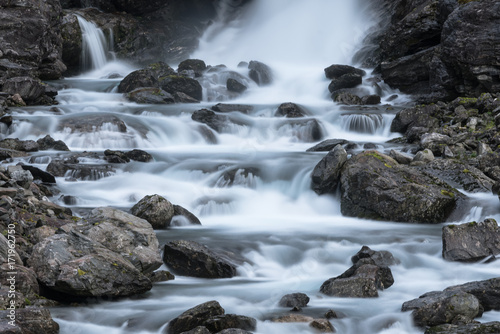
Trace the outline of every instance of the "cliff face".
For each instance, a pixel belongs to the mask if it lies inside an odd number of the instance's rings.
[[[386,83],[406,93],[415,94],[423,101],[450,100],[458,96],[477,96],[483,92],[493,93],[500,91],[500,2],[493,0],[469,1],[445,0],[417,0],[381,1],[375,0],[376,7],[390,13],[390,21],[380,31],[371,36],[371,43],[377,45],[371,55],[371,64],[376,65]]]

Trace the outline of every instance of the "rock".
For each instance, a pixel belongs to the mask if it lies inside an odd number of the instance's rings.
[[[352,88],[356,87],[362,83],[362,76],[358,74],[353,73],[349,73],[341,76],[332,80],[328,87],[328,90],[332,93],[341,89]]]
[[[126,163],[130,162],[130,159],[126,156],[124,152],[111,150],[108,149],[104,151],[105,159],[110,163]]]
[[[312,181],[312,189],[318,194],[331,193],[335,192],[339,183],[341,170],[347,160],[347,153],[341,145],[337,145],[334,149],[329,152],[315,167],[311,175]]]
[[[125,156],[132,160],[142,162],[149,162],[153,160],[153,156],[150,154],[142,150],[137,149],[133,149],[133,150],[125,152]]]
[[[358,96],[354,94],[347,91],[339,90],[335,91],[331,95],[332,100],[339,103],[349,105],[360,105],[363,103],[361,98]]]
[[[174,97],[169,93],[159,88],[151,87],[140,87],[142,88],[137,88],[133,90],[127,94],[127,98],[131,101],[141,104],[171,104],[175,102]]]
[[[237,80],[230,78],[228,78],[226,82],[226,87],[228,91],[239,93],[242,93],[248,89],[249,88]]]
[[[156,62],[158,63],[151,64],[145,68],[140,70],[134,71],[127,75],[120,83],[118,87],[118,93],[128,93],[136,89],[146,87],[160,88],[159,78],[170,76],[175,76],[178,74],[170,66],[162,62]]]
[[[42,98],[45,94],[45,87],[40,80],[34,79],[30,77],[15,77],[9,79],[5,81],[2,87],[3,91],[12,95],[19,94],[23,100],[28,104],[35,104],[39,103]]]
[[[362,76],[367,75],[365,71],[348,65],[344,65],[334,64],[324,69],[326,78],[331,79],[335,79],[340,77],[346,74],[357,74],[358,76]]]
[[[453,210],[458,200],[463,198],[462,194],[445,183],[439,180],[408,166],[399,164],[393,159],[376,151],[366,151],[355,156],[346,162],[341,173],[341,210],[343,215],[403,222],[430,223],[436,223],[443,222]]]
[[[326,319],[315,319],[309,323],[309,327],[313,328],[313,329],[322,333],[336,333],[335,329],[331,323]]]
[[[314,320],[314,318],[300,314],[289,314],[281,316],[280,316],[276,318],[272,319],[272,322],[281,323],[297,323],[304,322],[308,323]]]
[[[233,112],[237,111],[245,114],[249,114],[252,110],[253,111],[254,107],[250,105],[234,104],[229,104],[219,103],[211,107],[212,110],[225,113],[226,112]]]
[[[481,323],[474,323],[462,325],[453,325],[449,324],[441,325],[426,329],[425,334],[479,334],[496,333],[500,333],[500,322],[496,321],[495,322]]]
[[[342,139],[327,139],[312,147],[306,150],[308,152],[315,152],[330,151],[333,149],[338,145],[343,145],[349,143],[349,141]]]
[[[184,312],[180,315],[169,322],[164,333],[169,334],[178,334],[184,332],[189,331],[197,327],[202,326],[209,319],[216,316],[224,315],[225,311],[217,301],[211,301],[198,305]]]
[[[392,254],[386,251],[379,252],[371,250],[368,246],[363,246],[359,252],[351,258],[354,265],[341,275],[334,278],[331,278],[323,283],[319,291],[329,296],[344,297],[364,298],[371,297],[378,297],[378,290],[382,290],[390,287],[394,282],[391,270],[388,266],[397,263]]]
[[[113,115],[99,114],[97,115],[87,115],[79,117],[74,117],[62,120],[58,126],[57,131],[66,131],[68,130],[72,133],[80,132],[83,133],[92,133],[96,131],[100,131],[105,129],[109,131],[113,131],[123,133],[127,133],[127,126],[121,119]]]
[[[476,316],[481,315],[480,304],[478,299],[473,295],[468,293],[461,292],[444,298],[438,298],[427,304],[413,310],[412,315],[415,324],[421,327],[430,326],[434,326],[448,323],[453,324],[463,324],[472,322]]]
[[[225,329],[217,333],[218,334],[251,334],[253,333],[242,329],[235,328],[231,328],[229,329]]]
[[[306,294],[302,293],[294,293],[292,294],[288,294],[282,297],[279,302],[278,305],[281,307],[300,307],[298,308],[306,307],[310,299]]]
[[[202,92],[202,88],[200,84],[197,80],[190,78],[179,76],[171,75],[164,77],[160,78],[159,84],[160,88],[169,93],[173,95],[176,93],[183,93],[196,100],[200,102],[203,98]]]
[[[9,245],[15,245],[15,241],[11,236],[8,240],[3,234],[0,234],[0,262],[1,264],[10,262],[9,261],[9,257],[11,263],[19,264],[23,263],[20,257],[15,248],[14,249],[13,251],[8,251],[14,248],[9,247]]]
[[[350,113],[345,113],[341,114],[341,121],[342,127],[346,130],[361,133],[367,133],[374,134],[383,127],[384,123],[382,115],[377,113],[363,113],[354,112]]]
[[[447,225],[443,227],[442,241],[443,243],[443,259],[450,261],[478,261],[492,255],[496,255],[500,254],[500,229],[496,221],[492,219],[487,219],[483,222],[478,223],[473,222],[457,225]]]
[[[0,311],[0,332],[8,334],[25,334],[23,333],[29,334],[33,333],[42,334],[59,334],[59,324],[53,320],[49,310],[45,308],[30,307],[26,308],[16,309],[15,316],[14,327],[9,323],[10,319],[8,317],[10,310]]]
[[[393,150],[391,150],[389,154],[389,156],[398,162],[398,163],[407,165],[411,163],[412,162],[414,157],[410,155],[399,151]]]
[[[263,86],[271,84],[273,80],[272,75],[272,71],[270,67],[265,64],[258,61],[250,61],[248,67],[250,71],[249,72],[249,77],[254,81],[260,86]]]
[[[294,103],[288,102],[289,103],[285,103],[281,104],[275,112],[274,116],[277,117],[297,118],[306,116],[307,114],[302,107]]]
[[[155,271],[149,274],[149,278],[152,283],[163,282],[173,280],[175,279],[175,276],[168,271],[162,270],[157,270],[159,271]]]
[[[151,224],[144,220],[122,211],[108,207],[102,207],[92,210],[86,218],[89,223],[84,225],[78,224],[73,225],[72,228],[98,242],[127,259],[143,273],[149,273],[161,266],[162,262],[159,250],[158,240]]]
[[[15,182],[18,186],[22,187],[25,189],[29,189],[31,184],[32,183],[34,179],[32,174],[30,171],[24,170],[22,166],[9,166],[7,169],[7,173],[11,180]]]
[[[199,326],[191,330],[180,333],[182,334],[211,334],[209,330],[205,327],[203,326]]]
[[[178,240],[167,243],[164,248],[163,261],[172,272],[179,275],[207,278],[229,278],[236,275],[236,267],[222,254],[214,251],[201,244],[191,241]]]
[[[39,145],[39,150],[47,150],[66,151],[70,151],[66,144],[63,141],[59,140],[54,140],[50,135],[46,135],[46,136],[37,140],[37,144]]]
[[[420,147],[424,149],[430,149],[433,153],[433,154],[437,156],[441,156],[443,152],[443,147],[453,142],[449,136],[437,133],[425,133],[420,138]]]
[[[205,321],[203,324],[210,332],[215,333],[219,333],[220,331],[232,328],[252,331],[256,329],[256,325],[257,321],[253,318],[240,315],[228,314],[222,315],[216,315]]]
[[[16,138],[7,138],[0,141],[0,148],[4,148],[5,149],[26,152],[35,152],[39,150],[39,146],[35,141],[31,140],[27,140],[23,141]]]
[[[381,103],[381,97],[378,95],[366,95],[361,98],[361,104],[366,105],[376,105]]]
[[[404,109],[398,112],[392,123],[390,128],[391,132],[399,132],[405,134],[410,129],[414,127],[421,127],[429,129],[436,129],[439,125],[439,121],[434,116],[439,112],[439,108],[435,105],[427,105],[425,106],[419,106],[411,108]]]
[[[293,134],[296,139],[302,142],[315,142],[321,140],[323,137],[323,132],[321,124],[317,119],[313,118],[312,119],[306,118],[305,119],[299,118],[292,118],[276,125],[277,129],[276,131],[283,131],[288,132],[293,129]]]
[[[77,179],[88,180],[95,180],[115,174],[115,171],[112,166],[99,164],[80,164],[78,159],[79,157],[75,155],[63,160],[55,159],[50,162],[47,167],[47,172],[48,172],[56,177],[65,177],[71,180]]]
[[[192,115],[193,120],[207,125],[211,128],[218,132],[222,132],[223,128],[227,125],[228,121],[228,117],[223,115],[219,115],[210,110],[206,109],[202,109],[194,112]]]
[[[177,205],[173,205],[174,209],[174,214],[172,224],[174,221],[178,221],[181,216],[189,224],[194,225],[201,225],[201,223],[199,219],[193,214],[189,211],[181,206]],[[184,225],[186,224],[181,224]]]
[[[432,151],[428,149],[423,149],[425,150],[419,151],[417,152],[412,161],[412,162],[417,163],[415,162],[420,162],[424,164],[425,164],[429,163],[433,161],[435,157]]]
[[[146,292],[152,288],[151,282],[135,267],[125,258],[83,235],[76,232],[71,232],[67,234],[58,234],[47,238],[34,246],[32,255],[27,264],[34,270],[40,283],[47,289],[70,296],[83,297],[112,297],[129,296]]]
[[[21,165],[22,169],[28,171],[32,174],[34,180],[39,180],[42,182],[47,183],[51,183],[55,184],[56,182],[55,177],[51,174],[40,169],[36,167],[28,165]]]
[[[163,197],[155,194],[155,195],[146,196],[143,198],[131,208],[131,213],[136,216],[146,220],[152,225],[153,229],[163,229],[169,227],[173,216],[174,216],[174,208],[173,204]]]
[[[200,77],[204,74],[202,73],[208,68],[203,60],[195,59],[189,59],[182,61],[178,66],[178,67],[177,71],[180,73],[184,71],[193,71],[196,77]]]

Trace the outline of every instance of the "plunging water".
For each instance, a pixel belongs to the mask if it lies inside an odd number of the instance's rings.
[[[310,122],[317,121],[323,138],[343,138],[357,144],[360,150],[369,142],[383,152],[396,147],[384,143],[395,136],[388,128],[398,106],[378,106],[373,119],[361,111],[334,104],[329,98],[323,69],[334,63],[348,63],[357,40],[371,23],[363,15],[361,1],[321,0],[255,0],[241,16],[228,20],[223,17],[205,35],[195,56],[214,66],[223,63],[250,83],[247,72],[236,66],[239,61],[259,60],[269,65],[275,76],[275,84],[265,87],[250,84],[249,91],[231,102],[252,105],[248,113],[230,112],[228,125],[210,139],[190,117],[194,111],[212,106],[228,96],[220,87],[219,76],[204,79],[205,101],[200,104],[138,105],[113,92],[120,79],[98,79],[113,71],[103,67],[83,77],[63,80],[58,98],[58,115],[44,106],[14,109],[15,126],[5,136],[36,140],[48,134],[65,142],[73,153],[88,151],[101,153],[106,149],[143,149],[152,154],[155,161],[147,163],[134,162],[114,165],[113,170],[98,174],[105,161],[91,157],[82,158],[80,163],[93,170],[88,178],[75,173],[56,179],[62,194],[52,199],[61,204],[69,204],[77,215],[97,206],[113,206],[127,210],[145,195],[159,194],[196,214],[204,225],[193,227],[181,226],[157,233],[161,244],[176,239],[195,240],[211,248],[232,251],[245,259],[234,279],[209,280],[177,276],[174,281],[157,284],[141,299],[93,303],[84,306],[52,308],[51,312],[61,327],[61,334],[88,334],[161,333],[167,322],[189,308],[210,300],[216,300],[230,313],[255,317],[258,321],[256,333],[312,333],[307,324],[277,324],[268,319],[288,311],[276,305],[284,293],[305,292],[312,299],[303,312],[319,318],[331,308],[341,316],[331,321],[339,333],[423,333],[412,325],[409,314],[400,312],[402,303],[429,291],[442,289],[448,286],[498,276],[500,262],[485,264],[446,263],[441,256],[441,226],[401,224],[347,218],[341,215],[339,201],[336,195],[317,196],[310,188],[310,172],[326,152],[309,153],[305,150],[318,142],[311,137]],[[350,259],[364,245],[379,250],[390,250],[402,263],[392,267],[395,284],[375,299],[353,299],[328,297],[319,293],[319,288],[326,279],[340,275],[351,266]],[[455,218],[458,222],[498,216],[498,198],[482,193],[472,198],[469,216]],[[304,122],[274,116],[275,109],[283,102],[297,102],[308,112]],[[65,153],[44,151],[33,154],[31,162],[44,169],[52,159],[63,158]],[[376,129],[365,132],[342,123],[346,114],[362,116],[365,131],[370,118]],[[486,312],[481,321],[498,319],[500,313]],[[234,172],[234,180],[224,176]]]

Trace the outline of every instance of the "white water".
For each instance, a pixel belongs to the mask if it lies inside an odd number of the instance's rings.
[[[304,142],[304,128],[272,116],[278,105],[284,102],[299,102],[321,125],[326,138],[343,138],[357,142],[361,150],[364,143],[375,143],[381,151],[386,149],[385,141],[399,135],[388,132],[393,113],[380,108],[383,124],[372,133],[351,132],[343,122],[342,114],[354,112],[330,102],[323,69],[334,63],[347,63],[359,39],[370,24],[363,13],[360,1],[258,0],[243,16],[227,25],[217,24],[205,35],[199,51],[193,56],[213,65],[223,63],[246,76],[236,65],[241,60],[258,60],[270,65],[278,78],[271,87],[252,86],[247,94],[231,102],[251,104],[254,108],[248,115],[229,113],[230,118],[239,123],[216,135],[217,144],[208,143],[199,131],[199,124],[191,120],[191,112],[217,103],[212,101],[195,104],[160,106],[129,103],[121,95],[111,92],[120,80],[98,79],[113,71],[110,62],[81,77],[65,80],[58,97],[61,115],[55,115],[45,107],[14,108],[15,127],[5,136],[36,140],[48,134],[67,143],[73,152],[141,148],[152,154],[155,162],[117,165],[114,173],[94,181],[56,179],[62,194],[75,196],[74,213],[98,206],[112,206],[128,209],[145,195],[159,194],[195,213],[203,223],[201,227],[179,227],[157,233],[161,244],[175,239],[188,239],[237,253],[246,259],[235,278],[218,280],[197,279],[179,276],[173,281],[157,284],[144,298],[111,302],[104,301],[79,307],[52,308],[51,312],[61,327],[60,334],[159,334],[169,320],[197,304],[217,299],[227,312],[258,318],[257,334],[293,333],[312,333],[306,324],[276,324],[268,321],[275,314],[287,313],[276,304],[285,293],[304,292],[312,298],[305,313],[320,316],[332,308],[342,317],[331,321],[339,333],[415,334],[424,332],[412,326],[409,314],[400,312],[401,304],[426,292],[465,282],[496,277],[500,271],[500,261],[487,264],[466,264],[445,262],[441,257],[441,226],[402,224],[369,221],[342,217],[337,196],[317,196],[310,188],[310,172],[325,153],[305,153],[315,142]],[[375,299],[332,298],[319,293],[319,288],[326,279],[339,275],[350,267],[350,258],[364,245],[379,250],[390,250],[402,263],[392,267],[395,284]],[[479,221],[487,217],[499,218],[498,198],[489,194],[471,195],[471,209],[456,222]],[[128,129],[122,133],[108,121],[93,133],[74,132],[60,124],[79,118],[84,119],[96,114],[124,121]],[[220,180],[225,171],[251,167],[259,171],[229,186]],[[61,152],[37,152],[35,161],[42,169]],[[498,319],[498,311],[484,314],[483,320]],[[99,160],[81,159],[88,165],[103,163]]]

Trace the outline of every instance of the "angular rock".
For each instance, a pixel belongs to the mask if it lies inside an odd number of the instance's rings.
[[[474,323],[462,325],[453,325],[449,324],[441,325],[433,327],[426,329],[425,334],[479,334],[496,333],[500,333],[500,322],[494,321],[495,322],[481,323]]]
[[[50,183],[56,183],[55,177],[51,174],[40,169],[36,167],[28,165],[21,165],[22,169],[30,172],[35,180],[40,180],[41,182]]]
[[[184,71],[193,71],[196,77],[201,77],[203,73],[207,68],[206,64],[203,60],[195,59],[189,59],[182,61],[179,65],[177,71],[180,73]]]
[[[428,149],[424,149],[424,150],[417,152],[412,161],[413,163],[417,163],[418,162],[424,164],[430,163],[431,162],[435,159],[434,155],[432,151]]]
[[[393,150],[391,150],[389,156],[394,159],[399,163],[402,164],[410,164],[413,160],[414,157],[410,155],[399,151]]]
[[[40,101],[45,93],[45,87],[40,80],[34,79],[30,77],[15,77],[9,79],[5,81],[2,87],[3,91],[12,95],[19,94],[24,101],[29,104],[34,104]]]
[[[145,151],[137,149],[133,149],[133,150],[125,152],[125,156],[132,160],[142,162],[149,162],[153,160],[153,156]]]
[[[447,225],[443,227],[443,232],[442,236],[443,248],[442,254],[444,259],[450,261],[478,261],[492,255],[494,256],[500,254],[500,229],[497,223],[494,219],[487,219],[483,222],[478,223],[473,222],[457,225]]]
[[[217,301],[211,301],[198,305],[184,312],[180,315],[170,321],[166,329],[165,334],[179,334],[183,332],[189,331],[197,327],[202,326],[209,319],[216,316],[224,315],[225,311]]]
[[[439,180],[408,166],[399,164],[393,159],[376,151],[366,151],[353,157],[345,163],[341,176],[341,210],[343,215],[401,222],[430,223],[436,223],[443,222],[453,210],[458,200],[463,198],[462,194],[445,183]]]
[[[181,206],[177,205],[173,205],[174,209],[174,213],[173,220],[175,220],[181,217],[189,223],[189,224],[194,225],[201,225],[201,223],[199,219],[192,213],[186,209]]]
[[[318,194],[331,193],[335,192],[339,183],[341,170],[347,160],[347,153],[341,145],[337,145],[334,149],[329,152],[315,167],[311,175],[312,181],[312,189]]]
[[[159,84],[160,88],[169,93],[173,95],[176,93],[183,93],[196,100],[200,102],[203,98],[202,92],[202,88],[200,84],[197,80],[190,78],[179,76],[170,75],[170,76],[160,78]]]
[[[237,111],[245,114],[249,114],[254,108],[254,107],[250,105],[234,104],[229,104],[219,103],[211,107],[212,110],[219,112],[232,112]]]
[[[171,104],[175,102],[174,97],[169,93],[159,88],[151,87],[140,87],[142,88],[137,88],[131,91],[126,95],[129,100],[141,104]]]
[[[33,333],[42,334],[59,334],[59,324],[53,320],[49,310],[45,308],[31,307],[29,308],[22,308],[16,310],[14,325],[9,324],[10,319],[8,318],[9,310],[0,311],[0,332],[8,334],[29,334]]]
[[[35,141],[31,140],[27,140],[23,141],[16,138],[7,138],[0,141],[0,148],[11,150],[27,152],[35,152],[39,150],[39,146]]]
[[[218,333],[224,330],[233,328],[236,329],[240,329],[252,331],[256,329],[257,320],[253,318],[240,315],[230,314],[226,314],[222,315],[217,315],[212,317],[203,323],[203,324],[210,332],[214,333]]]
[[[331,324],[329,320],[325,319],[315,319],[309,323],[309,327],[310,327],[317,331],[321,333],[335,333],[336,331],[332,324]]]
[[[345,74],[339,77],[332,80],[328,87],[328,90],[332,93],[341,89],[352,88],[356,87],[362,83],[362,76],[358,74],[352,73],[348,73],[350,74]]]
[[[293,308],[296,307],[303,308],[301,307],[306,307],[310,299],[306,294],[302,293],[294,293],[292,294],[288,294],[282,297],[279,302],[278,305],[282,307],[289,307]]]
[[[342,139],[327,139],[312,147],[306,150],[308,152],[317,152],[330,151],[336,147],[338,145],[343,145],[349,143],[349,141]]]
[[[120,83],[118,87],[118,93],[128,93],[138,88],[145,87],[149,87],[160,88],[159,83],[159,78],[167,76],[174,76],[178,74],[168,65],[162,62],[151,64],[147,67],[143,69],[132,72],[125,77]]]
[[[363,103],[361,98],[358,96],[354,94],[347,91],[342,90],[338,90],[334,92],[331,95],[332,100],[339,103],[349,105],[360,105]]]
[[[191,330],[180,333],[182,334],[211,334],[211,333],[206,327],[202,326],[199,326]]]
[[[404,109],[397,113],[396,116],[391,124],[390,132],[399,132],[405,134],[410,129],[414,127],[421,127],[429,129],[437,129],[439,125],[439,121],[434,116],[439,112],[439,108],[435,105],[428,105],[430,106],[416,107]]]
[[[206,109],[202,109],[194,112],[192,115],[193,120],[207,125],[211,128],[218,132],[222,132],[223,128],[228,124],[228,117],[223,115],[219,115],[210,110]]]
[[[306,116],[307,114],[302,107],[294,103],[288,102],[289,103],[285,103],[281,104],[275,112],[274,116],[278,117],[297,118]]]
[[[163,261],[174,274],[188,276],[207,278],[229,278],[236,275],[236,266],[232,263],[223,255],[211,250],[205,246],[193,241],[178,240],[167,243],[164,248]]]
[[[347,65],[334,64],[324,69],[326,78],[331,79],[339,78],[340,77],[346,74],[356,74],[360,76],[364,76],[367,73],[363,70]]]
[[[356,265],[357,264],[372,264],[381,267],[395,265],[400,263],[400,261],[394,258],[394,256],[388,251],[377,251],[373,250],[367,246],[363,246],[360,251],[354,255],[351,259],[352,263]]]
[[[239,93],[242,93],[248,89],[248,87],[243,84],[235,79],[229,78],[226,83],[226,87],[228,91]]]
[[[37,144],[39,145],[39,150],[47,150],[66,151],[70,151],[66,144],[63,141],[59,140],[54,140],[50,135],[46,135],[46,136],[37,140]]]
[[[169,227],[173,216],[174,216],[174,208],[173,204],[163,197],[155,194],[155,195],[146,196],[143,198],[131,208],[131,213],[136,216],[146,220],[152,225],[153,229],[163,229]]]

